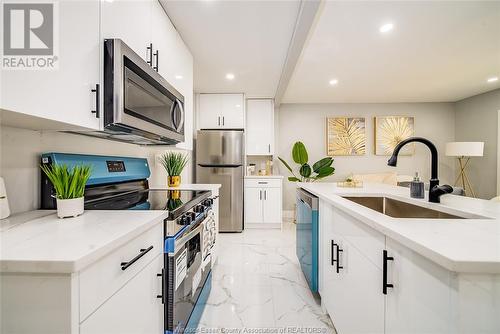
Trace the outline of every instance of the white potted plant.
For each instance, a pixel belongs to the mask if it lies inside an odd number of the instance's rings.
[[[160,161],[166,171],[168,176],[167,179],[167,183],[169,187],[179,187],[181,183],[181,174],[184,168],[187,164],[189,160],[187,155],[179,152],[167,152],[161,156]]]
[[[77,165],[70,169],[67,165],[53,164],[49,166],[45,165],[40,166],[42,170],[47,176],[53,185],[56,193],[57,215],[59,218],[74,217],[81,215],[84,211],[84,193],[86,183],[91,174],[91,166],[87,165]]]

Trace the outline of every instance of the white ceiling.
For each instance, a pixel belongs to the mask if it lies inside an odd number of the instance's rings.
[[[500,87],[500,80],[493,84],[486,82],[487,78],[500,75],[500,2],[461,2],[457,1],[441,2],[376,1],[360,2],[347,2],[327,1],[320,11],[289,83],[282,102],[297,103],[358,102],[418,102],[454,101]],[[378,31],[379,27],[386,22],[394,22],[394,30],[384,36]],[[339,80],[338,86],[330,86],[328,82],[332,77]]]
[[[295,25],[299,7],[299,1],[215,1],[208,0],[200,1],[169,1],[161,0],[162,4],[173,23],[192,52],[194,59],[194,84],[196,92],[214,93],[219,92],[243,92],[252,97],[274,97]],[[225,77],[226,73],[234,73],[235,79],[229,82]]]

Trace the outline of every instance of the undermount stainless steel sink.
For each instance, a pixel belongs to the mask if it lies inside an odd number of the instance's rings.
[[[476,219],[487,218],[463,212],[458,215],[451,214],[417,205],[412,204],[387,197],[370,197],[366,196],[362,197],[350,196],[342,196],[344,198],[381,213],[394,218],[413,218],[436,219]]]

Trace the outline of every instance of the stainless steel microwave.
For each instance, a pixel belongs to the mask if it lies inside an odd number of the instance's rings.
[[[106,39],[104,43],[104,79],[103,104],[104,130],[107,134],[109,139],[113,139],[132,142],[140,144],[173,144],[184,141],[184,97],[145,61],[120,39]]]

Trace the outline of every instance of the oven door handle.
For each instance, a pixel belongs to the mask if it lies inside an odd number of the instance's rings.
[[[203,227],[203,225],[201,222],[197,227],[186,235],[183,236],[174,242],[175,246],[174,247],[174,254],[175,254],[182,248],[177,246],[181,245],[182,247],[183,245],[197,234],[200,233]]]

